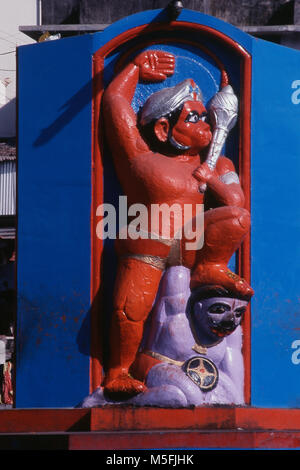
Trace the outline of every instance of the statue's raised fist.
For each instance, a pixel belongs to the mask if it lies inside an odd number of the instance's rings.
[[[169,76],[173,75],[175,67],[175,58],[173,54],[167,52],[156,50],[148,50],[150,51],[145,51],[139,54],[134,60],[135,65],[139,67],[140,80],[157,82],[165,80]]]

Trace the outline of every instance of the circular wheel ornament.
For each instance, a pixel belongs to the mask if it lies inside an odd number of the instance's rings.
[[[205,357],[200,356],[196,356],[191,358],[184,363],[183,368],[187,376],[199,387],[201,391],[206,392],[213,390],[216,386],[218,382],[219,373],[217,368],[215,364],[210,360]]]

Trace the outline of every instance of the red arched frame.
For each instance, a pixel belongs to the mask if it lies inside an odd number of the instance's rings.
[[[94,391],[101,383],[103,374],[102,363],[103,365],[102,347],[100,334],[102,330],[104,313],[101,309],[102,286],[101,282],[103,274],[101,270],[101,262],[103,250],[103,241],[96,236],[96,208],[103,203],[103,171],[101,134],[99,137],[99,130],[101,126],[101,117],[100,110],[102,95],[104,91],[103,74],[105,58],[118,47],[133,39],[139,38],[142,45],[144,37],[152,33],[162,33],[160,42],[164,42],[163,36],[164,32],[173,33],[184,30],[190,33],[201,33],[226,45],[241,57],[241,95],[239,145],[239,170],[241,183],[245,194],[245,208],[251,213],[250,189],[251,185],[250,176],[251,137],[251,56],[242,46],[226,35],[210,27],[194,23],[176,21],[165,24],[143,25],[128,30],[114,38],[98,50],[93,57],[93,85],[92,128],[92,194],[91,217],[91,298],[92,307],[91,312],[91,352],[90,375],[90,392]],[[245,403],[250,405],[251,383],[251,332],[250,305],[243,324],[243,352],[245,367]],[[245,239],[239,251],[239,274],[250,283],[251,279],[250,252],[250,232]],[[186,42],[178,37],[177,42]],[[192,43],[201,49],[196,41]]]

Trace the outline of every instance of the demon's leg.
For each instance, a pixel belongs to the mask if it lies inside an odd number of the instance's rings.
[[[162,273],[160,269],[136,259],[130,258],[121,258],[119,265],[115,287],[114,298],[114,309],[112,319],[110,334],[110,354],[109,369],[105,379],[104,387],[107,393],[119,398],[131,396],[144,391],[146,388],[142,382],[135,380],[129,376],[128,371],[130,366],[134,360],[143,335],[143,327],[146,319],[151,310],[158,288]]]
[[[230,206],[226,206],[206,211],[204,217],[204,244],[202,248],[196,252],[194,256],[190,253],[186,252],[187,264],[192,268],[191,285],[192,289],[201,285],[220,285],[229,290],[237,291],[243,295],[248,295],[254,293],[246,281],[230,271],[227,266],[231,257],[241,244],[250,227],[250,216],[247,210],[242,208]],[[193,259],[194,266],[190,266]]]

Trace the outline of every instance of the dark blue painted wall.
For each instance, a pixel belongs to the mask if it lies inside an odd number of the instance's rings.
[[[300,364],[292,362],[292,356],[296,351],[291,347],[295,340],[300,340],[299,282],[300,276],[299,266],[300,214],[299,206],[300,196],[299,184],[300,166],[300,104],[295,104],[297,89],[292,88],[294,81],[300,78],[300,52],[263,41],[255,41],[253,51],[252,148],[252,211],[252,283],[255,293],[252,302],[252,402],[254,406],[273,407],[300,407]]]
[[[75,406],[89,391],[89,324],[88,314],[90,302],[90,217],[91,191],[91,48],[92,40],[91,35],[19,48],[18,58],[18,101],[19,113],[18,146],[18,267],[17,273],[18,291],[16,398],[16,407],[48,407]]]

